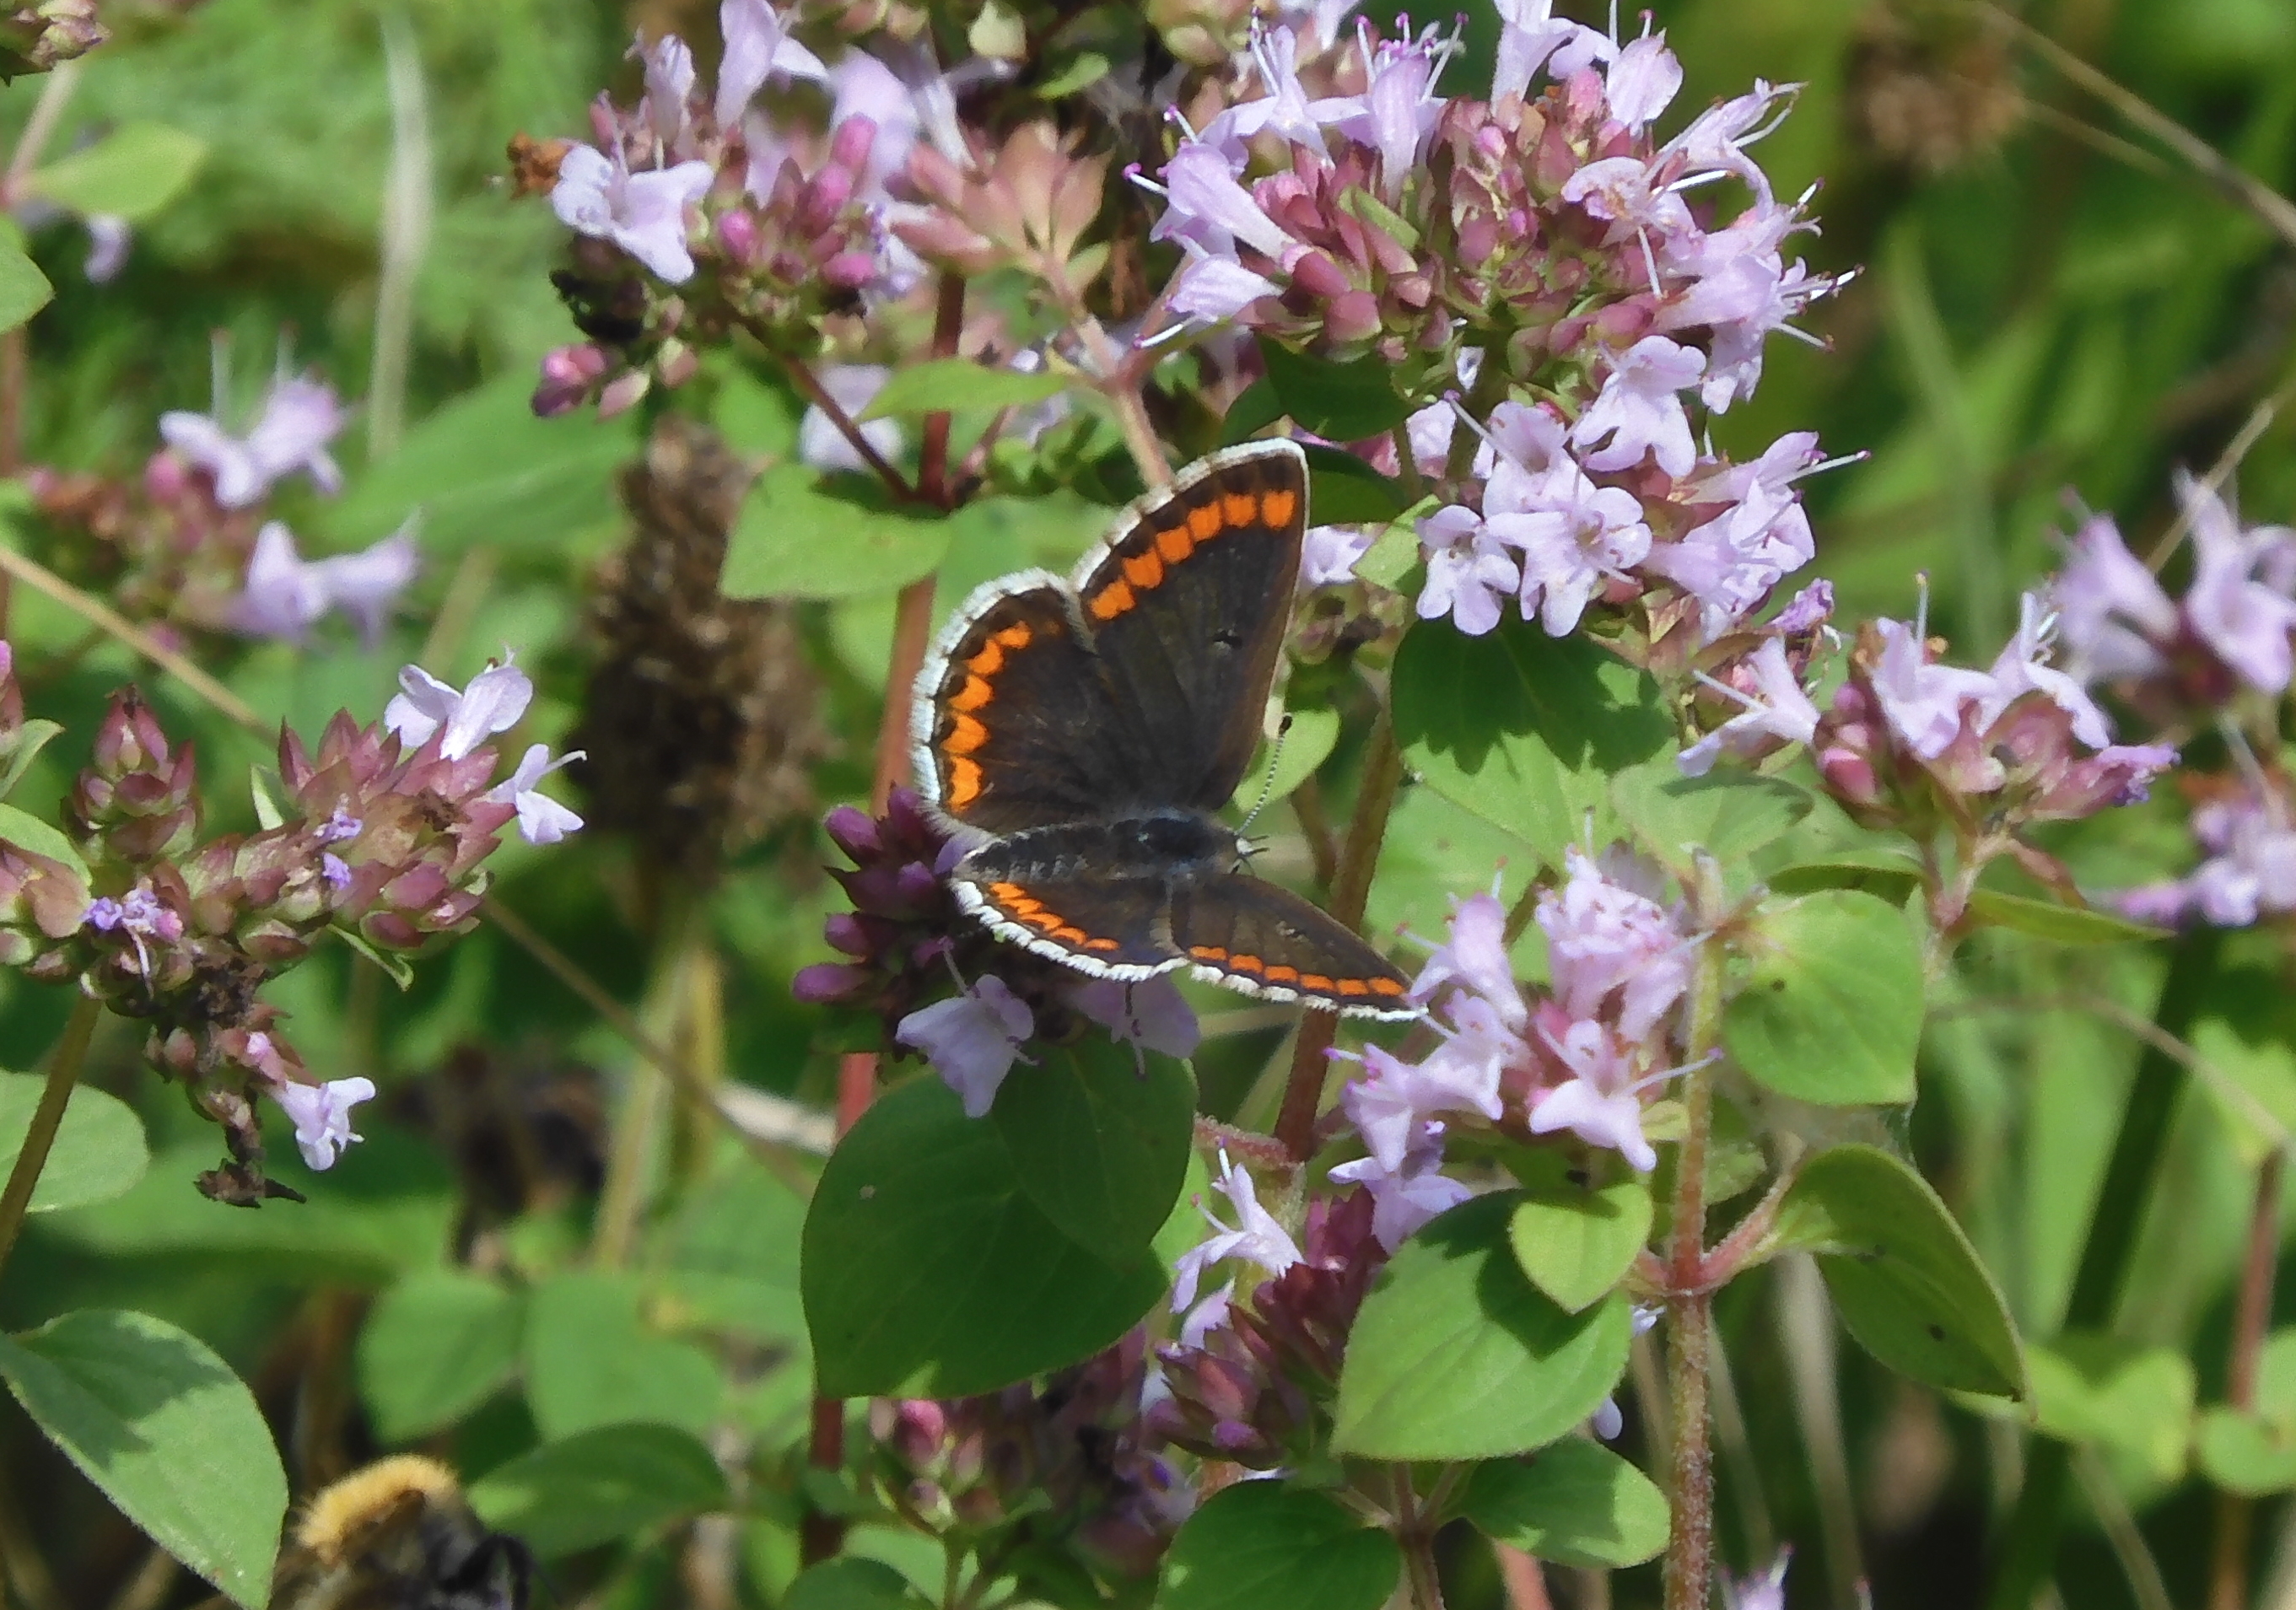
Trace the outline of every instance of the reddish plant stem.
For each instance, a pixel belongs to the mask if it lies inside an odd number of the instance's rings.
[[[2260,1353],[2269,1328],[2278,1252],[2284,1153],[2275,1149],[2260,1165],[2227,1367],[2226,1402],[2235,1410],[2249,1410],[2254,1404]],[[2210,1599],[2210,1610],[2242,1610],[2246,1604],[2253,1510],[2251,1499],[2220,1489],[2216,1502],[2215,1542]]]
[[[1713,1068],[1705,1059],[1718,1040],[1725,953],[1711,937],[1700,949],[1692,996],[1688,1057],[1693,1070],[1683,1079],[1685,1131],[1676,1155],[1672,1239],[1667,1259],[1669,1410],[1674,1431],[1671,1456],[1672,1533],[1664,1568],[1664,1610],[1706,1610],[1712,1580],[1713,1496],[1710,1408],[1711,1295],[1706,1270],[1704,1188],[1713,1112]]]
[[[1331,914],[1351,929],[1360,928],[1374,872],[1404,767],[1389,714],[1382,708],[1368,740],[1358,797],[1326,903]],[[1316,1123],[1337,1024],[1336,1013],[1312,1010],[1304,1015],[1295,1041],[1293,1058],[1275,1133],[1294,1161],[1304,1164],[1314,1154]]]
[[[935,576],[930,573],[904,587],[897,603],[895,632],[875,754],[870,806],[882,815],[894,789],[910,780],[909,714],[913,686],[922,666],[933,613]],[[951,415],[945,412],[927,415],[922,429],[917,495],[945,511],[955,505],[955,491],[947,473]],[[874,1052],[856,1052],[840,1058],[837,1099],[837,1132],[840,1138],[859,1121],[876,1092],[879,1058]],[[808,1460],[816,1470],[837,1471],[844,1464],[844,1411],[842,1400],[816,1395],[812,1407]],[[945,271],[939,281],[932,357],[955,356],[963,326],[966,282],[958,274]],[[808,1564],[832,1557],[842,1549],[843,1522],[815,1509],[805,1516],[800,1527],[801,1557]],[[820,393],[815,400],[898,494],[910,495],[896,472],[867,445],[857,426]],[[820,392],[803,365],[791,362],[792,372]]]
[[[860,427],[823,386],[808,364],[792,355],[776,354],[799,391],[830,421],[873,471],[878,475],[897,499],[912,502],[920,494],[893,465],[889,462],[866,438]]]

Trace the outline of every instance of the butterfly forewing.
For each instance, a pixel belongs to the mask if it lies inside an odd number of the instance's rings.
[[[1215,811],[1232,797],[1254,751],[1289,619],[1307,512],[1305,458],[1292,442],[1268,440],[1226,450],[1193,467],[1155,501],[1139,505],[1076,578],[1082,615],[1110,677],[1111,693],[1121,715],[1160,759],[1156,797],[1122,802],[1132,807],[1170,805]]]
[[[1419,1016],[1419,1009],[1406,1001],[1409,982],[1398,969],[1365,940],[1318,907],[1280,887],[1241,873],[1185,883],[1175,889],[1168,916],[1174,944],[1194,964],[1195,974],[1245,993],[1359,1015],[1402,1018]]]

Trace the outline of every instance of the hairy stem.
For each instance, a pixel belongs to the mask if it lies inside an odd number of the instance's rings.
[[[2237,1411],[2253,1408],[2261,1350],[2269,1328],[2279,1243],[2279,1226],[2285,1154],[2276,1149],[2266,1156],[2259,1168],[2227,1368],[2226,1401]],[[2243,1495],[2221,1489],[2217,1496],[2210,1610],[2242,1610],[2248,1601],[2248,1568],[2253,1518],[2252,1501]]]
[[[20,1231],[37,1183],[48,1157],[102,1009],[95,999],[84,997],[78,1001],[50,1061],[44,1087],[26,1138],[0,1196],[0,1266],[4,1266]]]
[[[2153,1021],[2161,1038],[2148,1041],[2140,1058],[2079,1263],[2063,1323],[2065,1329],[2103,1329],[2112,1324],[2124,1288],[2186,1075],[2184,1067],[2163,1045],[2185,1038],[2213,974],[2222,935],[2203,925],[2186,932],[2174,944]],[[2038,1436],[2029,1440],[2027,1470],[2002,1548],[1988,1605],[1991,1610],[2026,1610],[2050,1573],[2071,1472],[2070,1444]]]
[[[1691,999],[1687,1055],[1692,1069],[1683,1079],[1686,1131],[1677,1149],[1671,1246],[1668,1256],[1669,1395],[1672,1418],[1671,1475],[1672,1530],[1663,1573],[1665,1610],[1705,1610],[1712,1575],[1713,1498],[1709,1353],[1711,1344],[1711,1298],[1705,1271],[1705,1173],[1713,1118],[1714,1070],[1708,1058],[1718,1042],[1726,952],[1710,937],[1700,946]]]
[[[1391,1467],[1398,1539],[1404,1553],[1410,1610],[1445,1610],[1434,1550],[1436,1504],[1421,1502],[1414,1488],[1410,1466],[1399,1465]]]
[[[954,505],[955,496],[947,470],[952,415],[944,411],[927,415],[923,422],[920,454],[919,492],[925,500],[946,511]],[[945,269],[938,281],[935,328],[931,356],[938,360],[955,356],[962,330],[966,282],[962,275]],[[894,696],[894,689],[888,688],[889,702]]]
[[[1350,928],[1359,928],[1387,824],[1403,774],[1403,761],[1389,713],[1382,707],[1370,735],[1357,804],[1326,902],[1329,913]],[[1303,1017],[1295,1042],[1293,1058],[1275,1133],[1291,1156],[1301,1164],[1313,1155],[1315,1124],[1336,1028],[1336,1013],[1310,1011]]]

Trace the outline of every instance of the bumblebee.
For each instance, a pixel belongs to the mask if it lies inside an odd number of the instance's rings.
[[[277,1565],[272,1610],[528,1610],[535,1562],[520,1539],[488,1529],[472,1508],[453,1470],[435,1459],[400,1454],[370,1465],[323,1489],[307,1503]]]

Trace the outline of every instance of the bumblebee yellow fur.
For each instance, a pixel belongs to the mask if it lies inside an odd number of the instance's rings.
[[[471,1508],[455,1472],[438,1459],[398,1454],[357,1470],[315,1494],[302,1508],[276,1568],[272,1610],[527,1610],[532,1571],[532,1557],[520,1540],[488,1529]]]
[[[464,1508],[459,1477],[443,1463],[422,1456],[408,1454],[389,1457],[353,1473],[318,1492],[308,1501],[296,1524],[294,1541],[325,1565],[339,1567],[373,1540],[376,1532],[399,1517],[408,1506],[427,1502]]]

